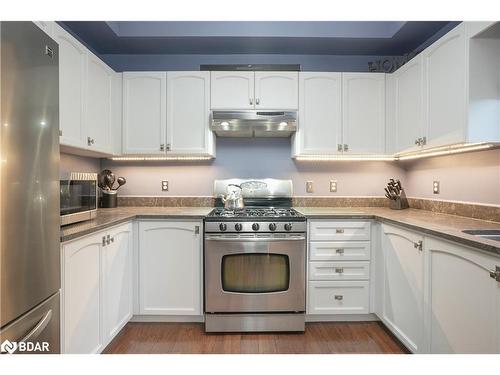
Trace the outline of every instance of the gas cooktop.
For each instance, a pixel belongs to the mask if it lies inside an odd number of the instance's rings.
[[[278,218],[288,220],[296,218],[305,218],[302,214],[292,208],[257,207],[248,207],[240,210],[230,210],[222,208],[216,208],[210,212],[207,218],[213,218],[218,220],[223,219],[233,219],[237,220],[244,219],[250,219],[254,220],[263,219],[274,219]]]

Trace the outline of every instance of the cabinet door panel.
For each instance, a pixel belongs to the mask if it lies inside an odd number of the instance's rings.
[[[229,72],[219,71],[213,71],[211,74],[211,109],[254,109],[254,88],[254,72],[241,72],[233,71]]]
[[[102,348],[101,325],[101,303],[102,299],[101,292],[101,258],[102,236],[98,235],[93,235],[63,246],[64,257],[63,278],[63,311],[64,353],[86,354],[99,352]]]
[[[113,338],[130,319],[132,315],[132,224],[127,224],[111,230],[109,234],[112,241],[109,245],[105,246],[102,253],[103,257],[103,277],[104,317],[103,322],[105,330],[105,339],[107,343]]]
[[[147,315],[202,315],[201,279],[202,275],[201,260],[201,239],[194,227],[198,226],[198,232],[201,226],[201,222],[139,222],[139,252],[140,274],[139,278],[140,308],[140,313]]]
[[[113,71],[109,68],[98,58],[92,54],[88,52],[87,75],[87,98],[85,124],[86,135],[95,141],[90,147],[92,149],[111,152],[112,148],[110,143],[112,94],[111,91],[112,87]]]
[[[427,147],[431,147],[463,142],[466,140],[466,100],[467,94],[466,73],[466,48],[465,25],[461,24],[437,41],[423,52],[426,72],[426,81],[425,100],[427,111]]]
[[[210,72],[167,72],[167,144],[169,144],[171,153],[178,154],[213,154],[213,137],[212,133],[209,129],[210,107]]]
[[[295,145],[295,154],[334,154],[339,153],[338,145],[342,143],[341,139],[342,109],[342,78],[341,73],[301,73],[299,75],[299,117],[298,132],[294,135]]]
[[[367,314],[369,311],[369,281],[310,281],[308,292],[308,314]]]
[[[422,352],[424,323],[423,304],[423,290],[424,262],[423,252],[414,246],[424,239],[416,233],[383,224],[382,244],[384,257],[383,315],[382,319],[391,330],[412,352]]]
[[[296,110],[298,107],[298,72],[255,72],[255,108],[258,110]]]
[[[58,25],[54,23],[54,37],[59,45],[59,111],[61,136],[60,141],[62,145],[78,147],[86,147],[86,138],[84,134],[85,71],[86,69],[86,58],[87,52],[84,46]]]
[[[166,73],[160,72],[128,72],[123,74],[123,152],[126,154],[164,154],[164,150],[161,146],[165,147],[166,139]]]
[[[423,99],[423,60],[422,55],[418,55],[394,73],[396,96],[395,100],[396,114],[396,151],[398,152],[416,149],[415,140],[425,136],[424,124]]]
[[[385,73],[343,73],[343,143],[348,146],[347,153],[368,153],[381,154],[385,152]]]
[[[500,312],[497,304],[500,291],[500,284],[490,277],[489,271],[500,265],[499,260],[442,240],[432,239],[426,239],[426,248],[429,253],[429,282],[430,304],[429,314],[430,334],[430,353],[499,353],[497,323]]]

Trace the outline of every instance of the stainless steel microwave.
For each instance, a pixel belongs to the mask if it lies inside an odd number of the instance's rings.
[[[95,218],[97,211],[97,197],[98,193],[97,186],[97,173],[88,173],[72,172],[60,178],[60,207],[61,225],[66,225]]]

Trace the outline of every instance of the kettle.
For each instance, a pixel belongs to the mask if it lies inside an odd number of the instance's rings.
[[[227,192],[225,196],[221,194],[221,199],[224,204],[224,208],[231,210],[244,209],[244,201],[242,195],[242,191],[241,186],[234,184],[228,184],[226,190]],[[235,189],[229,187],[235,187]]]

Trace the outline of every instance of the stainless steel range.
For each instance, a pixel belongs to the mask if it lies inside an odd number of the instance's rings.
[[[215,181],[216,208],[205,218],[205,327],[207,332],[250,331],[304,331],[305,307],[306,228],[306,218],[291,207],[292,183],[288,180],[246,180],[233,179]],[[227,200],[219,197],[234,188],[239,189],[246,207],[239,209],[227,209],[222,207]]]

